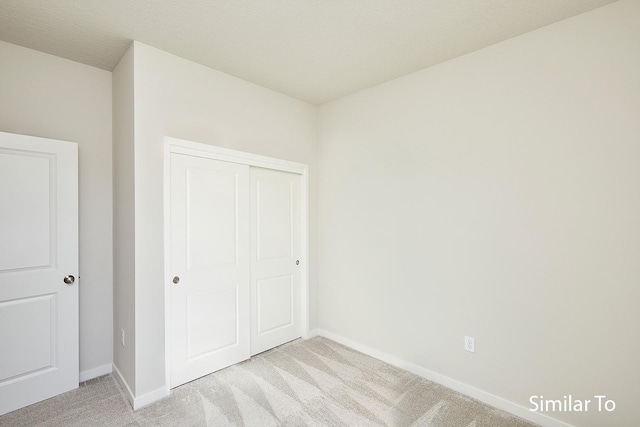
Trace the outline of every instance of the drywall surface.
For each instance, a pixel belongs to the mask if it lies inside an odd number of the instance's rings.
[[[134,49],[131,45],[113,72],[113,195],[114,217],[113,238],[114,284],[113,329],[114,365],[123,379],[133,392],[135,388],[135,245],[134,233],[135,227],[134,204]],[[124,329],[126,342],[122,345],[121,334]]]
[[[533,409],[532,396],[564,400],[564,396],[592,401],[587,412],[548,411],[544,414],[579,426],[637,426],[640,395],[640,341],[636,330],[640,320],[640,166],[640,1],[621,1],[319,107],[319,325],[322,329]],[[616,401],[615,411],[598,410],[598,395]],[[463,336],[475,336],[475,354],[463,351]]]
[[[8,132],[77,142],[79,149],[79,225],[80,369],[81,373],[102,368],[109,369],[112,361],[112,225],[111,121],[111,73],[67,60],[0,41],[0,130]]]
[[[310,172],[310,247],[314,248],[316,236],[316,130],[317,108],[286,96],[166,53],[140,43],[134,42],[135,104],[135,311],[136,333],[135,353],[136,375],[135,395],[140,396],[157,391],[165,385],[165,372],[163,208],[163,161],[164,137],[169,136],[307,164]],[[316,254],[312,249],[310,270],[311,278],[311,299],[315,297]]]

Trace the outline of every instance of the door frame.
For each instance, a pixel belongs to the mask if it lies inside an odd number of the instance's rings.
[[[309,338],[309,251],[308,176],[308,165],[280,159],[225,148],[204,143],[165,136],[164,141],[163,199],[164,221],[164,265],[165,339],[165,383],[166,395],[170,395],[171,345],[171,303],[170,299],[171,279],[171,255],[170,244],[171,240],[170,195],[170,164],[171,154],[180,154],[275,170],[301,175],[301,266],[303,270],[301,276],[301,297],[300,306],[301,335],[303,339]]]

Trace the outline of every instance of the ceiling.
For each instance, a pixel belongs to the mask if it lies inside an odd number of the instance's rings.
[[[614,0],[0,0],[0,39],[9,42],[112,71],[133,39],[168,52],[314,104],[320,104],[484,47],[612,2]]]

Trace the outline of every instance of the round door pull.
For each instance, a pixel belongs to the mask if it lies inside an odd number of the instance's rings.
[[[174,276],[173,280],[171,281],[175,284],[178,284],[180,280],[181,279],[177,276]]]
[[[298,260],[296,260],[296,265],[299,265],[300,261]]]
[[[74,283],[75,281],[75,277],[72,275],[66,275],[63,280],[65,284],[70,285]]]

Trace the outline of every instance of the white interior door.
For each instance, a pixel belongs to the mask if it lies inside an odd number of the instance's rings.
[[[250,270],[249,263],[249,166],[174,153],[171,157],[171,190],[170,199],[171,237],[171,274],[175,283],[171,285],[171,388],[249,358],[249,320],[250,316],[249,287]]]
[[[0,415],[78,387],[79,372],[78,355],[78,220],[77,144],[20,135],[0,133]]]
[[[251,333],[251,355],[256,354],[297,338],[301,337],[300,307],[301,293],[301,268],[299,264],[301,257],[301,176],[296,174],[261,168],[251,168],[251,292],[252,310]]]

